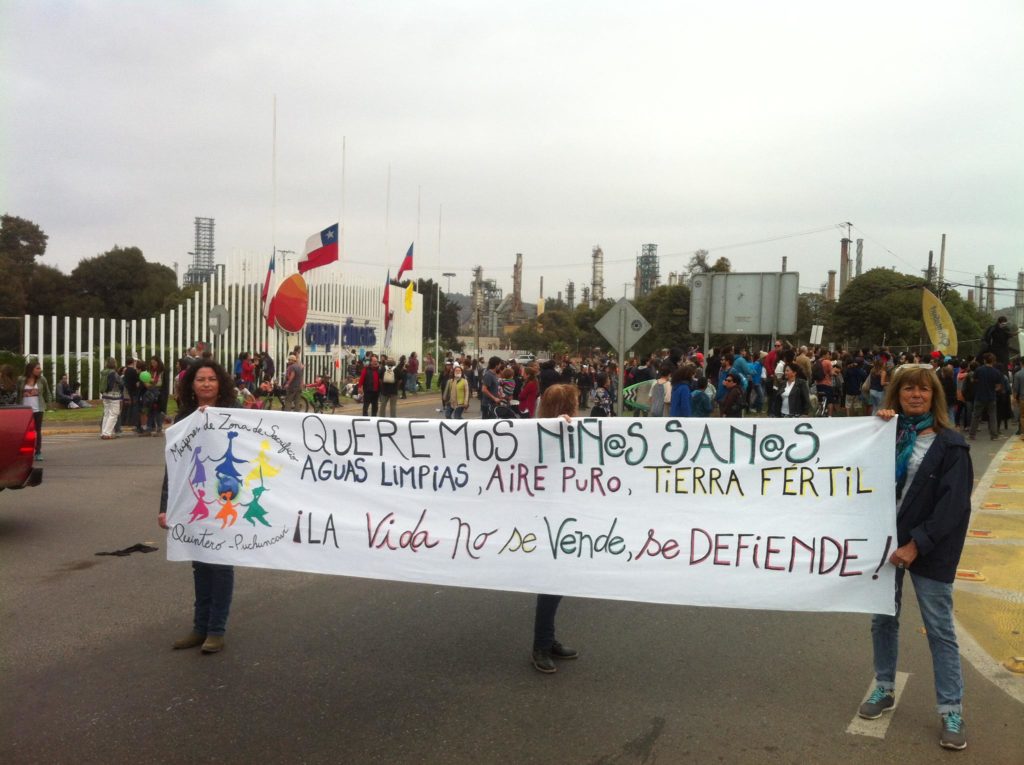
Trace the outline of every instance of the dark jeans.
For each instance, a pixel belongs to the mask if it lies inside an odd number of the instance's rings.
[[[427,371],[425,374],[425,389],[430,391],[432,380],[435,373],[431,371]]]
[[[378,412],[379,393],[368,394],[364,393],[362,409],[362,416],[367,416],[369,409],[370,411],[371,416],[377,416]]]
[[[130,394],[127,398],[127,403],[122,402],[121,417],[121,425],[124,427],[133,427],[138,429],[139,425],[139,410],[140,402],[138,397]]]
[[[35,455],[39,455],[41,452],[43,412],[34,412],[33,416],[36,432],[35,451]]]
[[[555,627],[554,622],[556,613],[563,596],[539,594],[536,601],[533,650],[549,650],[555,639]]]
[[[991,438],[998,438],[998,427],[996,405],[996,401],[984,402],[975,400],[973,404],[973,409],[969,433],[972,437],[976,435],[981,419],[983,413],[987,412],[988,418],[988,427]]]
[[[194,561],[193,566],[195,593],[194,616],[194,629],[196,633],[206,635],[224,635],[232,601],[234,574],[232,566],[210,564]]]

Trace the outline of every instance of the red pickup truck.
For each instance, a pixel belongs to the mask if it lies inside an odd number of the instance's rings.
[[[25,407],[0,407],[0,490],[8,488],[14,489],[39,485],[42,479],[42,468],[33,466],[36,440],[36,432],[31,408]]]

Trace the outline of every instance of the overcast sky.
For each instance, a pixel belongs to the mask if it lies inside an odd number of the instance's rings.
[[[342,269],[381,280],[419,233],[415,274],[429,279],[453,270],[452,290],[466,292],[475,264],[508,293],[515,252],[524,253],[524,299],[534,301],[543,275],[546,296],[591,282],[590,249],[604,248],[606,295],[621,297],[643,243],[658,243],[663,281],[699,247],[730,258],[736,271],[778,270],[784,254],[806,290],[816,289],[837,264],[845,220],[865,242],[865,268],[883,265],[918,273],[947,233],[947,279],[971,282],[990,263],[1011,287],[1024,263],[1024,3],[1007,2],[516,2],[94,2],[2,1],[0,210],[36,221],[50,236],[45,262],[69,272],[79,260],[118,246],[139,246],[150,260],[187,267],[195,215],[216,218],[216,252],[301,250],[307,236],[341,218],[344,200]],[[277,97],[277,206],[274,214],[272,103]]]

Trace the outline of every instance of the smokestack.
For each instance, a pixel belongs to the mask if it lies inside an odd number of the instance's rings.
[[[940,257],[939,264],[938,281],[940,282],[944,281],[945,256],[946,250],[946,234],[943,233],[941,238]]]
[[[856,239],[856,267],[855,271],[856,277],[862,276],[863,258],[863,238]]]
[[[542,300],[544,295],[543,290],[543,276],[541,276],[540,279],[539,292],[539,296]]]
[[[787,267],[788,257],[786,256],[782,256],[782,267],[781,269],[783,273],[787,273]]]
[[[987,308],[989,312],[994,313],[996,309],[995,306],[995,300],[994,283],[995,279],[994,270],[994,265],[989,265],[987,269]]]
[[[967,299],[969,303],[974,304],[975,300],[975,291],[973,288],[969,288],[967,292]]]
[[[826,295],[826,299],[829,301],[835,301],[836,297],[835,289],[836,287],[836,270],[828,270],[828,283]]]
[[[841,239],[841,249],[839,273],[839,294],[842,294],[846,289],[849,277],[850,265],[850,257],[849,248],[851,240],[845,237]]]

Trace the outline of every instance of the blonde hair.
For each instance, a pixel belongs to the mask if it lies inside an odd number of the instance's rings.
[[[948,407],[942,386],[933,368],[929,365],[906,365],[897,368],[894,372],[892,378],[887,387],[884,401],[881,408],[894,410],[902,414],[899,394],[903,387],[917,385],[930,388],[932,396],[930,413],[933,415],[935,431],[953,427],[948,414]]]
[[[538,414],[538,418],[551,418],[563,415],[574,416],[578,414],[579,398],[578,388],[574,385],[564,384],[555,384],[546,389],[541,398]]]

